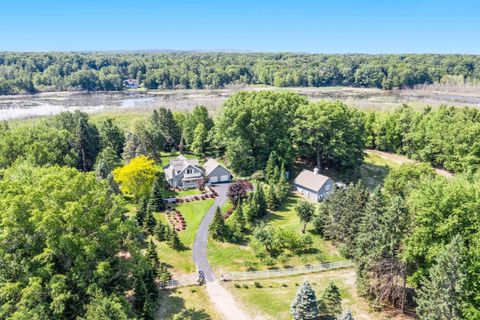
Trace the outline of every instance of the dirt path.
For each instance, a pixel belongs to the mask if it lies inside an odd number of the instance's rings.
[[[229,320],[250,320],[251,318],[241,310],[231,293],[222,286],[218,281],[208,282],[206,288],[209,296],[215,307],[219,313],[223,315],[224,319]],[[260,318],[255,318],[256,320],[260,320]]]
[[[404,164],[419,163],[418,161],[413,160],[401,155],[386,152],[377,150],[368,149],[364,151],[368,154],[375,155],[381,158],[395,163],[400,165]],[[435,170],[438,174],[448,178],[452,178],[454,176],[451,172],[441,169],[435,168]]]

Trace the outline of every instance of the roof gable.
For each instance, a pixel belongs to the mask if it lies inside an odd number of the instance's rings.
[[[331,179],[327,176],[319,174],[315,174],[314,172],[307,170],[303,170],[297,177],[294,181],[294,183],[300,186],[311,190],[317,192],[324,186],[326,182],[330,180]]]
[[[204,165],[205,173],[207,176],[214,171],[217,167],[222,166],[225,170],[230,171],[227,169],[219,163],[214,159],[210,157]]]

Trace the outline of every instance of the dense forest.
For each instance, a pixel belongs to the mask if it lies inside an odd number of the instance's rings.
[[[117,91],[123,89],[123,79],[137,79],[146,89],[205,88],[219,88],[233,84],[257,84],[290,87],[350,86],[388,89],[412,87],[418,84],[440,83],[453,80],[458,83],[477,83],[480,79],[480,56],[468,55],[373,55],[355,54],[333,55],[320,54],[216,53],[39,53],[16,53],[2,52],[0,56],[0,94],[32,93],[42,91],[86,90],[91,91]]]
[[[290,188],[285,173],[313,167],[334,169],[349,186],[335,191],[330,198],[316,209],[306,205],[297,209],[305,226],[310,223],[316,232],[336,243],[342,254],[355,260],[360,292],[380,305],[385,302],[403,309],[418,305],[416,310],[422,319],[479,319],[479,218],[480,189],[478,181],[480,158],[478,143],[480,115],[477,109],[446,107],[418,111],[406,105],[390,113],[361,112],[340,102],[311,102],[297,94],[286,92],[238,92],[228,99],[217,116],[213,119],[203,105],[188,113],[175,113],[160,107],[143,119],[123,126],[114,118],[94,122],[87,114],[77,111],[26,123],[4,123],[0,125],[0,312],[0,318],[13,319],[33,318],[50,319],[152,318],[157,294],[154,279],[168,279],[168,272],[148,239],[155,236],[158,241],[167,241],[172,248],[181,248],[176,233],[155,222],[152,213],[163,210],[162,194],[164,179],[158,171],[162,155],[174,151],[193,154],[197,157],[221,157],[238,178],[243,177],[259,183],[249,198],[240,203],[239,199],[246,196],[240,179],[229,192],[233,204],[239,202],[233,215],[233,228],[226,227],[221,213],[217,212],[211,231],[213,237],[230,241],[242,239],[247,220],[255,240],[266,247],[260,251],[268,260],[286,248],[285,235],[264,227],[260,221],[273,208],[279,208],[288,198]],[[390,171],[381,188],[369,190],[357,181],[365,147],[401,153],[430,164],[404,166]],[[444,167],[458,174],[452,179],[437,176],[429,165]],[[294,243],[308,247],[309,237],[301,236]],[[301,250],[295,246],[287,250]]]

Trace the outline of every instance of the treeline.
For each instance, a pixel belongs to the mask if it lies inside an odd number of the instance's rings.
[[[480,167],[480,111],[475,108],[458,108],[445,106],[435,109],[428,107],[421,111],[417,111],[411,107],[405,105],[390,113],[380,113],[374,112],[367,114],[365,120],[366,132],[365,141],[366,147],[405,155],[413,159],[432,164],[434,167],[443,168],[455,173],[464,172],[476,172]]]
[[[259,84],[287,87],[350,86],[388,89],[410,87],[419,84],[437,83],[452,76],[468,82],[478,82],[480,78],[480,57],[471,55],[376,55],[346,54],[342,55],[270,53],[54,53],[18,53],[2,52],[0,56],[0,94],[16,94],[24,92],[77,90],[100,91],[112,91],[123,90],[123,79],[137,79],[146,89],[205,88],[220,88],[232,84]]]
[[[419,318],[428,320],[445,319],[478,319],[480,315],[480,268],[480,217],[478,213],[480,200],[480,186],[477,175],[466,175],[449,179],[436,175],[428,165],[404,165],[391,171],[385,181],[383,188],[370,192],[359,183],[343,189],[337,189],[320,207],[319,213],[314,219],[314,226],[317,232],[334,241],[346,256],[354,259],[357,271],[357,283],[360,293],[372,299],[380,307],[385,303],[402,309],[415,308]]]
[[[0,128],[0,168],[5,168],[22,159],[38,165],[54,165],[71,166],[83,171],[92,171],[102,163],[112,170],[122,164],[142,155],[159,162],[162,153],[171,151],[190,152],[202,157],[206,155],[224,156],[230,168],[241,177],[264,172],[270,157],[274,157],[276,167],[281,165],[288,171],[294,169],[296,158],[320,167],[329,166],[351,174],[362,162],[364,133],[363,114],[339,102],[308,103],[306,99],[294,93],[256,92],[241,92],[231,97],[225,104],[222,112],[214,122],[209,115],[205,106],[198,106],[190,113],[173,113],[165,108],[156,109],[148,119],[134,123],[128,131],[121,130],[110,118],[97,126],[89,120],[88,115],[79,111],[73,113],[65,112],[35,124],[10,128],[5,122]]]

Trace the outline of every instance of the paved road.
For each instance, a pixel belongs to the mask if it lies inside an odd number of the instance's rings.
[[[199,271],[203,271],[207,282],[211,282],[215,281],[215,276],[207,259],[207,252],[208,230],[209,225],[213,219],[216,208],[223,206],[227,199],[227,193],[229,184],[219,184],[214,186],[214,187],[218,194],[218,196],[213,204],[203,219],[198,229],[193,246],[193,260],[197,267]]]

